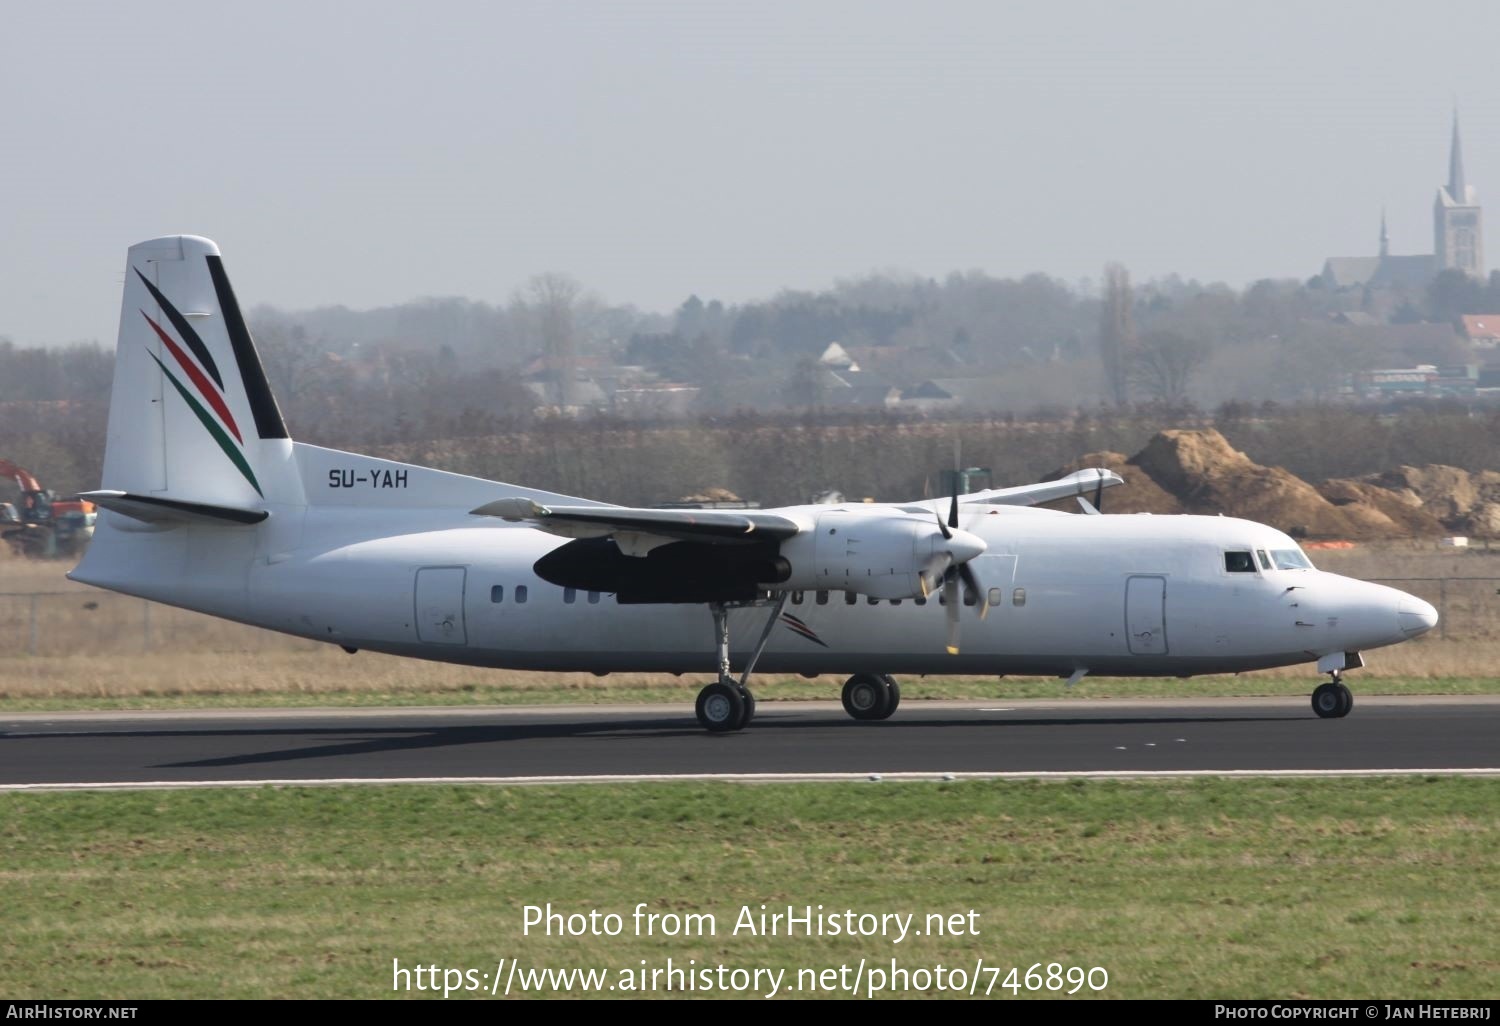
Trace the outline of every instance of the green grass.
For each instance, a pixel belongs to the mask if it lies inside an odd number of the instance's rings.
[[[123,695],[6,695],[0,692],[0,713],[189,709],[370,707],[691,704],[708,675],[689,675],[669,684],[611,683],[607,678],[582,684],[535,685],[516,688],[486,683],[388,689],[379,687],[321,688],[314,690],[169,690]],[[1214,676],[1186,679],[1090,678],[1070,688],[1058,679],[973,677],[957,678],[901,677],[903,701],[1039,699],[1082,702],[1092,699],[1174,699],[1307,696],[1322,679],[1310,671],[1300,677]],[[1346,678],[1358,695],[1492,695],[1500,693],[1500,678],[1463,677],[1443,678],[1362,677],[1352,673]],[[759,701],[838,701],[844,677],[825,676],[817,681],[786,677],[752,683]]]
[[[13,997],[379,997],[391,994],[392,961],[486,970],[512,956],[531,966],[639,968],[640,959],[796,969],[899,959],[904,966],[1057,963],[1107,968],[1111,997],[1492,997],[1500,970],[1499,782],[1473,779],[1393,778],[1360,780],[789,785],[684,784],[531,788],[425,786],[0,795],[6,928],[0,936],[0,991]],[[739,906],[765,903],[875,912],[979,912],[979,937],[872,939],[729,936]],[[566,938],[522,935],[522,905],[550,903],[560,910],[715,912],[720,930],[714,938]]]

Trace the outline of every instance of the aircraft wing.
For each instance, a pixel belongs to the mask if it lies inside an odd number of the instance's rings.
[[[731,545],[790,538],[804,529],[796,521],[776,514],[755,511],[671,510],[602,506],[544,506],[522,496],[499,499],[471,510],[471,514],[498,517],[510,522],[523,522],[549,533],[572,538],[613,536],[623,552],[642,554],[665,542],[682,540]]]
[[[1105,468],[1086,468],[1056,480],[971,493],[959,496],[959,505],[978,504],[1031,506],[1059,499],[1088,495],[1098,490],[1124,484],[1123,477]],[[948,498],[935,498],[905,505],[901,508],[919,507],[925,510],[944,510],[952,500]]]

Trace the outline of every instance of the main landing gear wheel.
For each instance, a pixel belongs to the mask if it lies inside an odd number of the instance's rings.
[[[748,725],[754,717],[756,708],[756,700],[748,687],[735,685],[740,692],[743,705],[743,712],[739,728],[742,729]]]
[[[860,674],[850,677],[842,691],[842,702],[847,714],[858,720],[880,720],[889,717],[899,704],[900,696],[899,687],[893,679],[883,675]]]
[[[739,730],[747,719],[745,699],[737,685],[719,681],[707,685],[699,693],[696,701],[695,710],[700,725],[710,732],[718,733]]]
[[[1312,694],[1311,702],[1314,712],[1321,718],[1341,718],[1348,715],[1353,706],[1353,696],[1349,688],[1340,681],[1334,680],[1323,684],[1316,688]]]
[[[878,718],[883,719],[890,717],[898,708],[901,700],[901,693],[899,683],[891,675],[880,675],[887,687],[887,702],[883,714]]]

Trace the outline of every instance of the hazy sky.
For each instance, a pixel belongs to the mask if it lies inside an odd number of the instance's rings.
[[[1483,2],[1001,2],[461,2],[6,2],[0,34],[0,136],[6,173],[0,236],[0,333],[24,344],[114,338],[125,247],[156,235],[185,232],[217,239],[244,304],[371,306],[439,294],[502,302],[534,272],[567,270],[609,300],[667,311],[691,293],[735,302],[891,267],[939,277],[953,269],[1097,279],[1106,260],[1124,261],[1138,280],[1171,272],[1230,283],[1315,273],[1326,256],[1374,254],[1381,204],[1387,205],[1394,252],[1432,252],[1431,203],[1446,170],[1451,103],[1461,104],[1468,178],[1490,206],[1489,265],[1500,266],[1500,63],[1493,59],[1500,6]]]

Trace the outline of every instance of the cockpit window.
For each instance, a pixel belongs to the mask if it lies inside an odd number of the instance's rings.
[[[1254,573],[1256,568],[1250,551],[1226,551],[1225,556],[1225,571],[1232,573]]]
[[[1271,555],[1277,570],[1309,570],[1314,568],[1310,561],[1300,549],[1284,549],[1282,550],[1272,550]]]
[[[1256,554],[1258,558],[1260,566],[1262,570],[1269,570],[1273,569],[1272,564],[1266,550],[1262,549],[1257,549]]]

